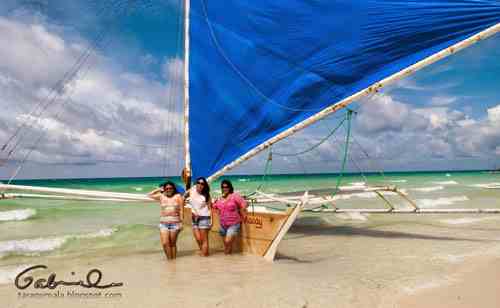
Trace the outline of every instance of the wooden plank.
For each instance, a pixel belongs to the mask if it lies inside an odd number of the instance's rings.
[[[450,214],[457,213],[480,214],[500,214],[500,209],[496,209],[492,208],[488,209],[480,209],[476,208],[472,209],[422,209],[415,210],[411,209],[395,209],[392,211],[388,209],[329,209],[308,210],[312,212],[323,213],[358,213],[381,214]]]
[[[7,191],[7,190],[22,191],[34,192],[43,193],[49,193],[65,195],[79,196],[86,197],[109,198],[114,198],[130,200],[137,201],[146,201],[150,202],[154,201],[154,200],[142,194],[123,193],[115,192],[100,191],[77,189],[58,188],[50,187],[42,187],[19,185],[14,185],[0,184],[0,190]]]
[[[281,228],[279,232],[272,242],[265,255],[264,256],[265,261],[273,261],[279,244],[294,222],[298,216],[302,209],[302,207],[306,205],[308,201],[308,192],[306,191],[301,202],[302,203],[297,204],[290,214],[288,218]]]

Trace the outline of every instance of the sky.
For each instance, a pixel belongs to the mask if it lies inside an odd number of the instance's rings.
[[[182,86],[183,72],[182,9],[180,0],[111,1],[5,0],[0,3],[0,146],[7,146],[0,154],[0,179],[27,178],[131,177],[177,175],[183,165],[182,122]],[[353,131],[347,168],[351,171],[453,170],[490,169],[500,165],[500,34],[427,68],[355,104]],[[306,154],[295,157],[273,157],[273,173],[301,173],[338,172],[341,163],[345,131],[341,131]],[[343,112],[323,120],[273,147],[274,152],[293,153],[313,147],[338,124]],[[267,153],[263,153],[236,169],[234,173],[263,173]]]

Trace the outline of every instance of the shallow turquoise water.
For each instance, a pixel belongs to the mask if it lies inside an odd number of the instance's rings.
[[[35,257],[60,257],[90,254],[94,255],[125,254],[156,251],[159,249],[157,228],[158,208],[155,203],[117,203],[112,202],[18,199],[0,201],[0,265],[31,263]],[[359,175],[347,175],[342,178],[341,185],[346,186],[361,182],[373,184],[396,185],[405,191],[419,206],[431,208],[468,208],[475,207],[500,208],[500,189],[489,189],[485,186],[500,184],[500,174],[476,171],[476,172],[407,172],[381,174],[371,174],[364,178]],[[310,175],[298,174],[296,175],[274,175],[264,179],[260,176],[229,176],[237,190],[245,194],[251,193],[258,188],[270,193],[291,192],[335,187],[338,175],[332,174]],[[116,178],[110,179],[38,180],[29,180],[17,181],[13,184],[98,190],[134,193],[146,193],[156,187],[164,178]],[[327,222],[333,225],[358,225],[362,223],[368,228],[374,228],[387,223],[400,224],[402,228],[411,228],[417,219],[419,224],[438,223],[448,218],[450,224],[468,223],[468,216],[432,216],[414,218],[393,216],[389,217],[379,216],[344,217],[340,215],[321,216],[323,223]],[[384,207],[384,202],[372,195],[365,193],[338,201],[337,207]],[[300,226],[317,220],[319,214],[303,214],[297,223]],[[218,194],[219,181],[212,184],[212,192]],[[397,205],[404,205],[400,198],[389,197]],[[180,178],[172,179],[180,185]],[[184,236],[188,236],[188,232],[184,231]],[[491,219],[484,222],[491,223]]]

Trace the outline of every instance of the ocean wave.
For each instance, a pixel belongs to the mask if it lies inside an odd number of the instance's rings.
[[[333,200],[345,200],[353,198],[376,198],[377,196],[377,194],[373,192],[361,192],[363,193],[345,194],[338,194],[333,197]]]
[[[352,182],[348,184],[351,184],[349,185],[356,186],[363,186],[367,183],[363,182]]]
[[[143,188],[141,187],[131,187],[136,191],[143,191]]]
[[[4,241],[0,242],[0,258],[13,254],[18,255],[35,256],[45,252],[49,252],[60,248],[71,239],[83,239],[105,237],[112,235],[118,229],[112,228],[114,229],[104,229],[94,232],[86,234],[68,235],[56,237],[30,239],[14,240]]]
[[[405,183],[408,181],[405,179],[400,179],[398,180],[390,180],[387,182],[396,183]]]
[[[459,184],[458,182],[454,181],[436,181],[432,182],[432,183],[440,185],[455,185]]]
[[[500,183],[496,182],[492,182],[494,183],[489,183],[477,184],[469,185],[472,187],[482,188],[493,189],[500,189]]]
[[[16,276],[22,271],[28,268],[29,267],[34,266],[31,264],[25,264],[27,265],[9,266],[0,267],[0,284],[9,284],[14,282]]]
[[[417,204],[421,207],[425,207],[429,208],[446,205],[451,205],[457,202],[462,202],[470,200],[467,196],[458,196],[456,197],[446,197],[435,199],[423,199],[417,200]]]
[[[0,221],[20,221],[28,219],[36,215],[36,211],[37,210],[28,208],[28,209],[13,210],[7,211],[0,211]]]
[[[444,186],[433,186],[429,187],[413,188],[411,190],[415,191],[426,192],[430,192],[434,191],[443,190],[444,188]]]
[[[250,180],[250,179],[241,178],[236,181],[240,182],[246,182]]]
[[[341,213],[335,214],[335,217],[339,219],[346,220],[352,220],[358,222],[364,222],[368,221],[368,218],[369,214],[364,214],[357,212],[348,212],[344,213]]]

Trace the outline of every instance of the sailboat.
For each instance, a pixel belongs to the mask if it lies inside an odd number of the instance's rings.
[[[234,0],[222,1],[184,0],[184,130],[185,184],[189,186],[192,178],[204,176],[213,181],[266,149],[324,118],[348,107],[353,103],[435,62],[500,32],[500,1],[490,0],[395,1],[373,0],[304,1]],[[245,218],[238,246],[242,252],[261,256],[273,261],[279,244],[300,212],[316,201],[307,192],[297,196],[278,196],[259,192],[257,202],[273,201],[290,204],[286,212],[277,212],[258,206]],[[33,193],[54,194],[61,198],[71,196],[86,200],[151,201],[144,195],[8,185],[0,185],[0,190],[15,190]],[[382,195],[384,191],[399,192],[395,187],[363,187],[357,188]],[[211,235],[215,248],[222,247],[222,241],[217,234],[218,218],[216,217]],[[385,209],[380,212],[424,212],[407,200],[414,207],[409,210]],[[186,224],[190,223],[190,210],[186,209]]]

